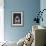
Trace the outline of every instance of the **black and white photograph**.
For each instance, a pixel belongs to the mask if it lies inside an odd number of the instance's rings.
[[[23,12],[12,12],[12,25],[15,26],[23,26]]]

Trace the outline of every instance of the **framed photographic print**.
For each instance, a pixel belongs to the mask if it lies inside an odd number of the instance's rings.
[[[12,12],[12,26],[23,26],[23,12],[22,12],[16,11],[18,12]]]

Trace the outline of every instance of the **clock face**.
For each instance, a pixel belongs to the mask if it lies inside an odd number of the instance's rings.
[[[46,27],[46,10],[44,10],[43,13],[42,18],[43,16],[43,21],[41,21],[41,25]]]

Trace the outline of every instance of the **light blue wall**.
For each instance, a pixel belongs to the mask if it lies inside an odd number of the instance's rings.
[[[38,10],[39,12],[40,6],[40,1],[38,0],[5,0],[4,3],[5,1],[4,6],[5,4],[4,11],[4,27],[5,33],[4,31],[5,39],[5,40],[10,41],[17,41],[21,38],[25,36],[30,30],[31,32],[33,18],[36,17],[36,14],[35,14]],[[24,11],[24,27],[12,27],[11,22],[12,21],[11,18],[12,15],[12,11]]]
[[[43,16],[43,23],[41,20],[40,25],[41,25],[46,27],[46,10],[43,12],[42,18]],[[46,9],[46,4],[46,0],[41,0],[40,3],[40,10],[43,11],[41,10]]]

